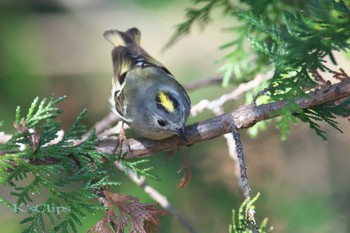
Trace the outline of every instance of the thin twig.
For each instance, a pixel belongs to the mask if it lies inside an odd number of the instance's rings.
[[[238,129],[233,123],[232,125],[232,134],[235,142],[237,154],[237,156],[240,168],[241,184],[242,189],[243,193],[244,199],[249,198],[250,198],[250,189],[246,171],[247,171],[247,167],[244,159],[243,146],[242,141],[241,143],[240,135],[238,131]]]
[[[225,137],[228,149],[228,152],[230,157],[234,162],[234,175],[239,183],[240,184],[239,187],[242,187],[242,184],[240,174],[240,168],[237,155],[237,151],[235,141],[232,134],[230,133],[226,134],[224,134],[224,138]]]
[[[197,104],[192,106],[191,111],[191,116],[195,116],[199,113],[204,111],[205,109],[210,110],[216,112],[218,107],[219,108],[225,104],[228,101],[236,99],[241,95],[244,93],[257,87],[262,83],[267,80],[271,78],[273,74],[272,72],[269,72],[263,75],[258,75],[252,80],[246,83],[241,84],[230,93],[223,95],[219,98],[211,101],[207,100],[202,100]]]
[[[233,123],[232,125],[232,133],[235,143],[236,147],[236,151],[240,169],[240,178],[241,182],[240,187],[242,188],[243,194],[244,199],[248,199],[248,203],[249,202],[251,201],[250,192],[251,191],[247,175],[247,166],[245,162],[243,150],[243,145],[241,141],[240,135],[238,131],[238,129]],[[254,233],[259,233],[258,229],[254,226],[256,222],[255,217],[255,211],[253,208],[249,208],[248,210],[247,208],[249,219],[251,222],[250,226]]]
[[[192,224],[187,221],[177,210],[172,207],[171,203],[167,200],[166,196],[165,196],[160,193],[146,182],[144,176],[142,176],[138,177],[134,172],[129,169],[127,169],[127,174],[130,179],[137,185],[143,189],[145,193],[146,193],[154,200],[159,203],[159,205],[184,226],[188,231],[189,232],[193,233],[197,233],[197,232],[192,225]],[[126,168],[125,168],[118,162],[114,162],[115,166],[120,170],[124,172]]]
[[[218,116],[224,113],[222,107],[227,101],[233,100],[237,98],[241,95],[261,85],[261,83],[271,78],[273,74],[271,71],[263,75],[257,75],[254,79],[249,82],[240,84],[239,86],[230,93],[223,95],[219,98],[211,101],[207,100],[202,100],[197,104],[193,106],[190,113],[194,116],[203,111],[207,109],[213,112],[217,116]],[[236,130],[231,133],[225,134],[224,136],[226,139],[230,157],[233,159],[235,169],[235,176],[239,183],[241,188],[244,195],[244,199],[249,196],[249,191],[248,194],[244,184],[248,181],[245,173],[240,166],[244,161],[242,144],[240,140],[240,136],[237,129],[233,123],[233,126]]]

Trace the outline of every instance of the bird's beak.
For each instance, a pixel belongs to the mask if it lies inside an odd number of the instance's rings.
[[[177,135],[181,137],[181,138],[184,142],[188,143],[188,141],[186,137],[185,128],[184,126],[180,128],[177,130]]]

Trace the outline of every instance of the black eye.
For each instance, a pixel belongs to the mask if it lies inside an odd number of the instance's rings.
[[[157,119],[157,123],[159,124],[159,126],[163,127],[167,125],[166,121],[159,119],[158,121]]]

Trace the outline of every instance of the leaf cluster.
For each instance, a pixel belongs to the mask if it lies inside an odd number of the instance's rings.
[[[0,144],[0,184],[9,186],[13,189],[9,193],[10,198],[0,196],[0,201],[15,212],[27,215],[20,223],[28,226],[23,232],[48,232],[46,222],[49,221],[52,226],[51,232],[77,232],[77,225],[82,225],[81,219],[85,219],[87,214],[94,214],[98,211],[106,209],[91,200],[99,198],[98,194],[109,186],[114,186],[120,184],[111,178],[107,172],[107,164],[113,164],[113,156],[95,151],[95,144],[96,138],[94,129],[89,133],[87,138],[83,140],[82,136],[87,133],[87,127],[82,123],[86,116],[87,111],[83,110],[77,117],[67,132],[62,133],[60,121],[55,120],[61,112],[55,105],[66,97],[55,98],[51,97],[48,101],[44,99],[40,101],[37,97],[32,103],[26,115],[23,116],[19,106],[16,111],[16,118],[14,125],[17,131],[13,134],[11,139],[6,144]],[[130,167],[138,174],[148,175],[149,168],[141,169],[136,166],[140,163],[124,162],[125,166]],[[47,198],[38,204],[34,198],[36,194]],[[11,203],[8,199],[16,199],[15,203]]]
[[[214,9],[221,8],[224,16],[232,18],[236,21],[234,25],[227,27],[225,31],[232,34],[232,40],[225,43],[221,48],[229,52],[219,60],[225,63],[220,69],[224,76],[223,86],[227,86],[230,82],[239,83],[251,80],[258,74],[266,73],[267,70],[274,70],[273,77],[264,84],[268,88],[260,87],[259,91],[263,90],[264,95],[269,96],[263,100],[269,102],[282,100],[287,101],[287,105],[279,113],[282,117],[278,118],[277,126],[281,128],[281,135],[284,139],[289,131],[289,123],[294,122],[298,119],[309,123],[310,127],[322,138],[326,138],[324,132],[320,130],[319,121],[330,123],[328,116],[346,115],[346,109],[338,114],[329,112],[329,106],[319,106],[317,111],[312,111],[317,115],[316,119],[307,111],[302,111],[294,101],[296,97],[307,96],[308,91],[319,86],[328,84],[323,76],[328,75],[339,78],[339,69],[343,74],[343,78],[349,78],[342,68],[332,68],[338,64],[333,52],[338,51],[349,52],[350,46],[350,32],[347,27],[350,23],[350,5],[349,1],[335,0],[280,1],[243,0],[236,2],[224,0],[194,0],[194,6],[186,10],[185,21],[177,26],[176,31],[168,44],[169,46],[189,31],[196,22],[205,27],[210,21],[210,15]],[[331,126],[336,128],[337,122],[332,120]]]
[[[251,233],[255,232],[264,233],[271,232],[273,228],[267,229],[267,224],[268,220],[267,218],[263,219],[263,220],[260,225],[256,225],[255,219],[252,218],[251,213],[254,212],[255,206],[254,207],[255,202],[259,199],[260,193],[259,193],[252,199],[248,198],[243,202],[239,208],[238,213],[233,209],[232,212],[232,224],[229,225],[229,233]]]

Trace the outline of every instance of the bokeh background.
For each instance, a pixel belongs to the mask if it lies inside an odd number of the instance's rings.
[[[199,27],[193,28],[192,32],[163,53],[163,47],[174,31],[174,25],[183,21],[184,11],[192,3],[184,0],[99,0],[63,0],[51,1],[37,0],[25,1],[1,0],[0,5],[0,118],[5,123],[0,130],[12,134],[15,109],[18,104],[26,109],[34,98],[67,95],[68,99],[58,105],[64,111],[60,118],[66,130],[82,109],[88,108],[87,124],[91,126],[109,113],[108,97],[110,93],[112,69],[110,54],[112,47],[101,35],[107,29],[125,30],[136,25],[142,32],[142,45],[151,54],[165,65],[184,84],[217,75],[220,65],[215,62],[226,53],[217,48],[228,41],[231,35],[223,32],[223,28],[234,24],[231,19],[221,17],[221,12],[215,12],[213,22],[203,30]],[[304,124],[293,125],[288,139],[282,142],[278,131],[272,122],[267,130],[254,139],[250,138],[245,131],[241,131],[244,145],[250,183],[253,195],[260,191],[261,196],[257,204],[257,220],[267,217],[275,232],[339,232],[350,232],[350,170],[349,121],[340,119],[344,133],[340,133],[326,125],[322,128],[327,132],[328,140],[327,144]],[[161,177],[160,181],[148,180],[154,187],[167,197],[177,210],[201,232],[228,232],[232,208],[238,208],[241,202],[233,163],[229,158],[225,139],[222,137],[185,148],[170,158],[164,152],[151,157],[149,165],[154,167],[154,174]],[[0,206],[0,223],[2,232],[21,232],[25,227],[17,222],[25,217],[24,213],[16,214],[6,207]],[[142,202],[154,202],[121,173],[116,170],[116,178],[123,183],[116,191],[140,197]],[[196,103],[203,98],[212,99],[232,90],[234,85],[226,89],[212,86],[189,92],[192,102]],[[187,188],[179,189],[177,185],[183,175],[177,173],[184,155],[191,166],[192,178]],[[161,216],[160,232],[187,232],[180,224],[169,216]],[[97,220],[101,215],[87,216],[78,232],[86,232]],[[192,123],[211,117],[211,113],[205,112],[188,121]],[[227,110],[233,109],[244,102],[236,101],[225,105]],[[8,187],[1,187],[1,194],[7,196]],[[341,60],[343,65],[349,67],[349,61]],[[35,195],[39,202],[45,196]]]

